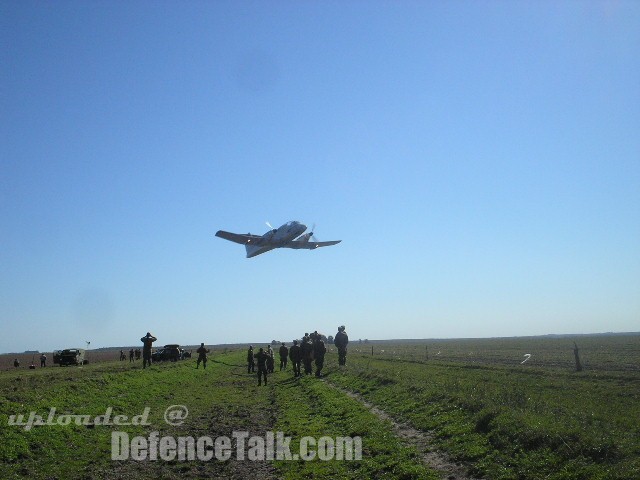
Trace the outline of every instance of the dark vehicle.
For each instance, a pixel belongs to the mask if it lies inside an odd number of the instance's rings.
[[[53,353],[53,364],[60,364],[61,354],[61,350],[54,350]]]
[[[176,361],[182,358],[181,350],[178,344],[168,344],[163,347],[152,353],[152,362],[165,361]]]
[[[174,361],[180,360],[182,358],[180,346],[177,344],[169,344],[164,346],[164,351],[167,358],[167,360]]]
[[[60,352],[60,356],[59,361],[60,366],[73,365],[81,365],[89,363],[85,358],[85,349],[73,349],[65,349]]]
[[[152,352],[151,358],[153,363],[157,362],[165,360],[164,359],[164,349],[161,348]]]

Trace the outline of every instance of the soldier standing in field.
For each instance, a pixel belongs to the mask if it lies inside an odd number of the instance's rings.
[[[140,339],[143,344],[143,368],[146,368],[147,364],[150,366],[151,364],[151,356],[152,344],[158,339],[152,335],[148,331],[146,335]]]
[[[294,377],[300,377],[301,375],[300,371],[302,356],[301,348],[298,344],[298,340],[293,340],[293,344],[289,351],[289,357],[292,363],[294,372]]]
[[[207,369],[206,368],[207,358],[207,354],[211,351],[205,347],[203,342],[201,345],[196,351],[198,354],[197,364],[196,368],[200,368],[199,367],[201,361],[203,364],[203,368]]]
[[[254,373],[255,371],[255,360],[253,351],[253,347],[250,345],[248,349],[247,355],[248,369],[248,373]]]
[[[339,365],[343,366],[346,365],[347,347],[348,341],[348,336],[345,331],[345,326],[340,326],[335,336],[334,340],[334,344],[337,348],[339,357]]]
[[[286,369],[288,357],[288,350],[289,350],[286,346],[284,342],[283,342],[279,349],[280,365],[280,372],[284,369]]]
[[[269,357],[267,353],[264,352],[263,348],[259,348],[259,352],[253,356],[257,359],[258,373],[257,371],[258,377],[258,386],[261,386],[262,382],[262,378],[264,378],[264,383],[266,387],[267,383],[267,361]]]
[[[324,342],[321,337],[321,335],[314,331],[313,350],[316,368],[316,377],[321,377],[321,371],[323,367],[324,363],[324,359],[326,351],[326,347]]]
[[[267,352],[266,351],[267,358],[266,362],[267,366],[267,372],[270,373],[274,373],[274,352],[269,345]]]
[[[134,350],[133,348],[129,350],[129,361],[132,362],[134,361]]]
[[[306,375],[312,374],[313,349],[313,345],[309,337],[308,333],[305,334],[302,340],[301,351],[305,374]]]
[[[46,367],[46,362],[47,358],[45,354],[43,352],[40,357],[40,361],[41,367]]]

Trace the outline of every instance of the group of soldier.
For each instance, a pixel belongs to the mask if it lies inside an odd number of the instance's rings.
[[[139,360],[141,357],[141,353],[140,349],[136,349],[134,350],[133,348],[128,351],[129,357],[129,362],[133,362],[135,360]],[[120,361],[124,361],[126,360],[126,356],[124,350],[120,350]]]
[[[289,349],[283,341],[278,351],[280,362],[280,371],[285,370],[289,359],[293,366],[294,377],[302,377],[301,369],[303,366],[305,375],[312,375],[314,362],[316,367],[315,376],[321,378],[324,360],[327,349],[322,336],[315,330],[312,334],[305,333],[300,342],[293,339],[293,344]],[[253,346],[249,346],[247,354],[248,373],[255,373],[257,364],[258,385],[267,384],[267,373],[274,373],[274,352],[269,344],[266,350],[260,347],[258,352],[254,353]],[[339,356],[339,365],[346,366],[346,359],[348,339],[344,326],[340,326],[334,340]]]
[[[291,360],[294,377],[302,377],[302,367],[305,375],[312,375],[315,362],[315,377],[321,377],[324,364],[324,360],[327,349],[322,335],[315,330],[312,334],[305,333],[301,340],[293,340],[293,344],[289,349],[283,341],[278,350],[280,362],[280,371],[287,369],[288,360]],[[253,346],[249,346],[247,354],[248,373],[256,373],[257,365],[258,385],[267,384],[267,373],[274,373],[275,367],[274,351],[269,344],[265,350],[261,346],[256,354],[254,353]],[[333,342],[338,351],[339,366],[346,365],[347,346],[349,341],[344,326],[339,326]],[[143,368],[151,364],[152,344],[158,339],[148,332],[145,336],[140,339],[143,344],[142,354],[143,360]],[[202,343],[196,351],[198,355],[196,369],[202,364],[206,370],[207,354],[211,351]],[[130,349],[130,361],[133,361],[134,350]],[[124,354],[121,350],[121,361]]]
[[[39,358],[40,358],[40,367],[46,367],[46,363],[47,357],[44,353],[42,353]],[[17,357],[16,359],[15,357],[13,364],[14,368],[16,368],[20,367],[20,362]],[[29,369],[35,369],[36,367],[34,362],[32,361],[29,367]]]

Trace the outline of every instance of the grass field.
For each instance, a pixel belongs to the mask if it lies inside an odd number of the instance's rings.
[[[368,478],[625,479],[640,478],[640,335],[563,338],[536,338],[359,343],[351,341],[347,366],[339,369],[335,352],[328,353],[324,378],[292,378],[291,369],[271,375],[267,386],[258,387],[255,376],[246,374],[244,349],[213,352],[207,369],[195,369],[195,360],[157,364],[143,371],[140,363],[119,362],[106,355],[83,367],[22,368],[0,371],[0,478],[80,479],[89,478],[291,478]],[[269,432],[281,432],[291,439],[290,452],[298,452],[302,437],[362,438],[361,460],[237,460],[233,454],[229,460],[111,460],[113,431],[147,438],[155,430],[160,437],[231,437],[234,430],[263,437]],[[46,419],[52,406],[60,414],[100,416],[110,407],[113,415],[137,416],[149,408],[148,425],[47,425],[30,428],[9,424],[10,415],[36,413]],[[181,425],[169,425],[163,417],[170,404],[188,406],[189,415]],[[575,373],[573,341],[577,341],[585,369]],[[521,365],[525,353],[532,356]]]

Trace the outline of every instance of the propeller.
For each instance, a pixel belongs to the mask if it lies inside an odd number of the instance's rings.
[[[268,227],[269,227],[272,234],[276,232],[276,229],[267,221],[265,222]]]
[[[317,242],[317,240],[314,234],[315,228],[315,222],[312,226],[310,233],[310,240],[313,242]]]

